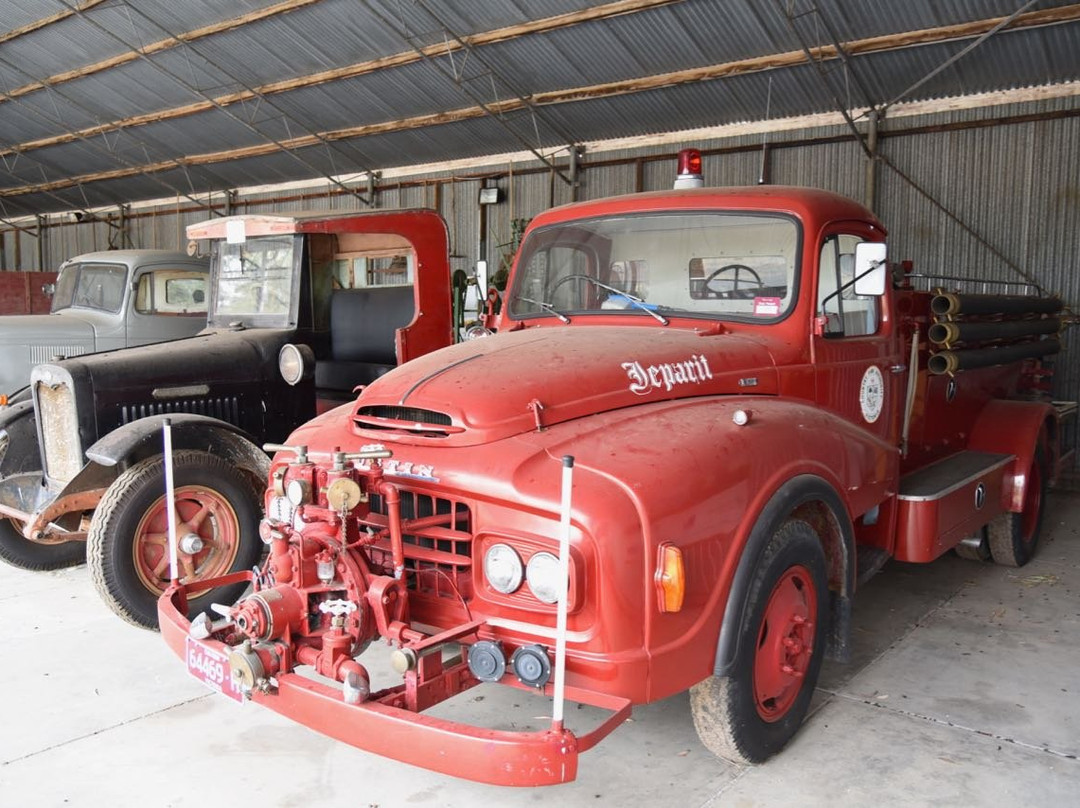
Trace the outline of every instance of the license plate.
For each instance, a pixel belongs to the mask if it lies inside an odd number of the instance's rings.
[[[244,699],[242,691],[232,678],[226,655],[213,648],[209,647],[189,636],[186,640],[186,656],[188,673],[213,690],[241,703]]]

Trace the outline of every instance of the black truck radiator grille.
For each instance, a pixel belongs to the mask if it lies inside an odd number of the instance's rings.
[[[472,594],[472,547],[471,514],[467,505],[462,502],[400,489],[406,581],[408,588],[415,592],[440,598],[469,599]],[[393,575],[393,566],[389,542],[381,542],[371,548],[373,566],[380,567],[383,574]],[[373,495],[370,502],[372,511],[383,516],[388,515],[384,497]]]
[[[176,413],[184,413],[204,415],[216,418],[238,426],[240,409],[238,396],[230,397],[203,398],[187,400],[180,399],[158,402],[120,405],[120,422],[125,424],[143,417]]]

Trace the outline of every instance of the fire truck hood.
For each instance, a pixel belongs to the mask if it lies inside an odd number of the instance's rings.
[[[452,445],[475,445],[597,413],[659,401],[719,394],[776,394],[778,386],[776,368],[766,347],[754,338],[727,333],[705,335],[691,330],[622,326],[532,329],[500,334],[443,349],[411,361],[365,388],[358,401],[357,424],[369,436],[369,428],[396,440],[408,440],[407,434],[427,443],[434,436],[445,437]]]

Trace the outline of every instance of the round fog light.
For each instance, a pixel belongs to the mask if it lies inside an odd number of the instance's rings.
[[[543,688],[549,680],[551,675],[551,665],[546,650],[543,646],[536,644],[518,648],[511,657],[511,665],[515,674],[522,683],[530,687]]]
[[[468,661],[469,669],[478,680],[486,682],[496,682],[504,675],[506,668],[506,660],[500,643],[496,642],[483,640],[476,643],[471,646],[468,653]]]
[[[549,552],[538,552],[531,557],[526,567],[526,579],[530,589],[537,599],[548,604],[553,604],[557,602],[562,590],[559,577],[559,559]]]
[[[483,569],[485,577],[491,587],[496,591],[503,594],[510,594],[518,589],[522,581],[524,573],[522,562],[516,551],[507,544],[498,543],[489,547],[485,553],[483,561]]]

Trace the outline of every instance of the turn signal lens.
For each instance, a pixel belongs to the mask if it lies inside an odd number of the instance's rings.
[[[658,548],[658,562],[654,580],[656,589],[658,610],[663,613],[667,613],[680,611],[683,604],[685,592],[685,573],[683,559],[681,550],[673,544],[665,543]]]
[[[8,396],[5,394],[0,394],[0,407],[7,406],[8,402]]]

